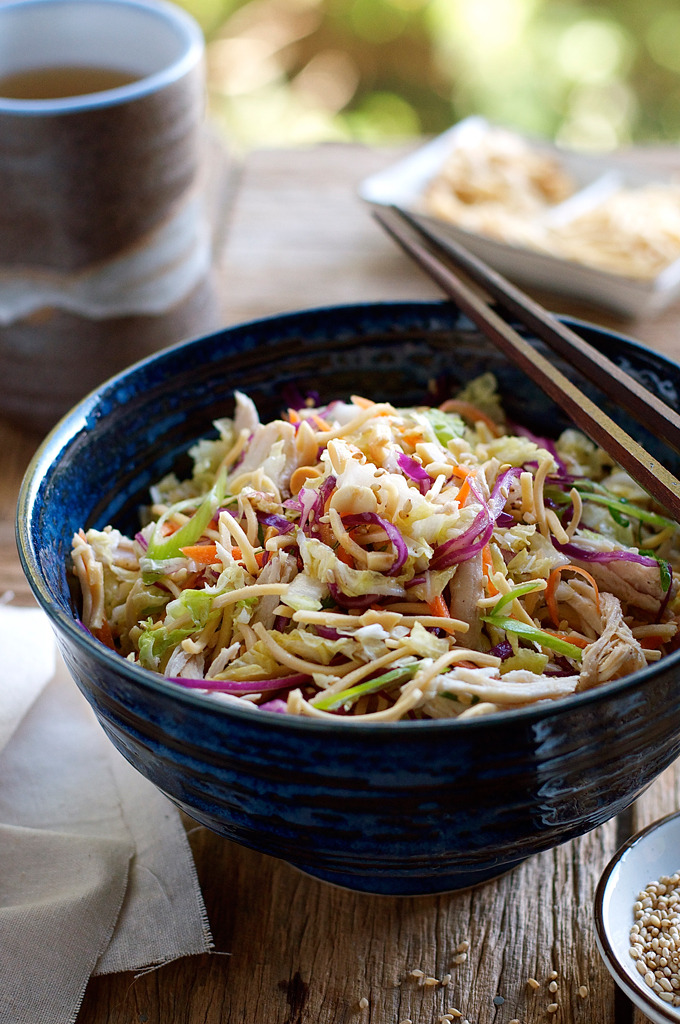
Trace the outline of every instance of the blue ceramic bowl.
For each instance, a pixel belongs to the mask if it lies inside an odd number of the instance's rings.
[[[423,894],[465,887],[503,872],[527,857],[586,832],[621,811],[680,753],[680,652],[623,680],[547,705],[460,722],[430,721],[343,725],[233,707],[185,691],[115,655],[80,628],[67,570],[72,533],[82,526],[136,528],[136,511],[150,484],[181,462],[189,443],[211,431],[211,420],[231,413],[234,387],[251,394],[264,417],[276,415],[287,402],[287,388],[318,391],[322,401],[356,392],[405,404],[441,400],[483,370],[497,373],[509,415],[536,431],[556,433],[566,422],[547,397],[504,359],[450,303],[402,303],[338,307],[291,314],[241,326],[177,346],[132,367],[87,398],[50,433],[27,472],[18,507],[18,540],[24,568],[37,598],[50,617],[67,665],[113,743],[127,759],[193,818],[232,840],[284,859],[313,875],[354,889],[389,894]],[[585,324],[571,325],[676,407],[680,406],[680,367],[632,342]],[[602,401],[609,412],[677,473],[679,459],[659,441]]]

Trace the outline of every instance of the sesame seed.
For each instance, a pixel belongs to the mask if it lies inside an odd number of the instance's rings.
[[[633,906],[634,923],[630,928],[629,956],[636,961],[636,968],[643,977],[645,984],[662,1001],[675,1003],[680,982],[680,872],[670,876],[663,876],[649,883],[644,891],[640,892]]]
[[[455,955],[452,962],[455,964],[461,964],[467,960],[467,952],[461,952]]]
[[[539,982],[534,978],[530,977],[528,980],[527,984],[534,990],[539,988],[540,986]]]
[[[554,980],[558,978],[558,974],[559,973],[554,970],[552,970],[549,975],[550,978]]]
[[[587,997],[589,993],[588,989],[585,985],[581,985],[578,990],[578,993],[581,998],[585,998]]]
[[[414,969],[410,971],[410,976],[417,979],[421,979],[425,977],[424,972],[419,969]]]
[[[557,991],[558,987],[558,986],[556,981],[551,981],[548,987],[549,991],[553,993]]]
[[[462,1012],[454,1007],[450,1007],[447,1012],[453,1017],[456,1018],[462,1018]]]
[[[551,1014],[555,1014],[558,1011],[559,1007],[557,1003],[552,1003],[547,1006],[547,1012]]]
[[[509,1021],[509,1024],[520,1024],[520,1023],[519,1019],[515,1018],[514,1018]]]
[[[398,1023],[401,1024],[412,1024],[412,1020],[409,1018],[405,1018]]]
[[[369,1002],[367,998],[366,997],[362,997],[359,1001],[359,1008],[361,1009],[365,1009],[369,1006]]]
[[[464,940],[460,942],[456,948],[456,952],[465,952],[469,950],[470,944],[468,940]]]
[[[440,983],[436,977],[429,976],[424,978],[423,984],[426,986],[435,986]]]
[[[446,986],[450,983],[451,979],[451,974],[446,973],[448,974],[445,974],[441,981],[442,986]]]

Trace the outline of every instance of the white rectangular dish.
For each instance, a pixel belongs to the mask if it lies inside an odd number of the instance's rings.
[[[675,259],[654,277],[644,278],[611,271],[520,244],[503,241],[477,231],[467,230],[446,219],[434,217],[458,241],[515,282],[570,296],[628,317],[652,316],[680,299],[680,258]],[[411,211],[429,215],[424,199],[425,190],[456,147],[473,146],[491,127],[484,119],[471,116],[396,163],[366,178],[359,186],[359,196],[375,206],[396,205]],[[573,181],[575,190],[569,198],[551,208],[545,217],[545,223],[565,225],[621,188],[633,189],[670,182],[669,175],[647,173],[621,159],[579,153],[561,149],[551,144],[531,140],[532,151],[553,156]]]

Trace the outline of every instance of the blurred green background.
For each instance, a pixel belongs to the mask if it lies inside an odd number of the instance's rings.
[[[581,0],[179,0],[202,25],[208,44],[209,95],[213,118],[238,149],[261,145],[295,145],[327,140],[355,140],[378,143],[440,132],[461,118],[473,112],[518,130],[578,148],[604,150],[635,142],[680,140],[680,8],[675,0],[609,0],[600,4]]]

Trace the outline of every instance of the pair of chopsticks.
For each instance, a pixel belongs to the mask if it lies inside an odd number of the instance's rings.
[[[680,416],[628,374],[480,259],[436,228],[429,220],[396,207],[374,214],[380,224],[500,350],[544,390],[581,430],[603,449],[680,523],[680,481],[605,413],[548,359],[539,352],[499,315],[487,299],[460,277],[459,270],[483,289],[505,313],[511,315],[581,372],[636,419],[680,453]]]

